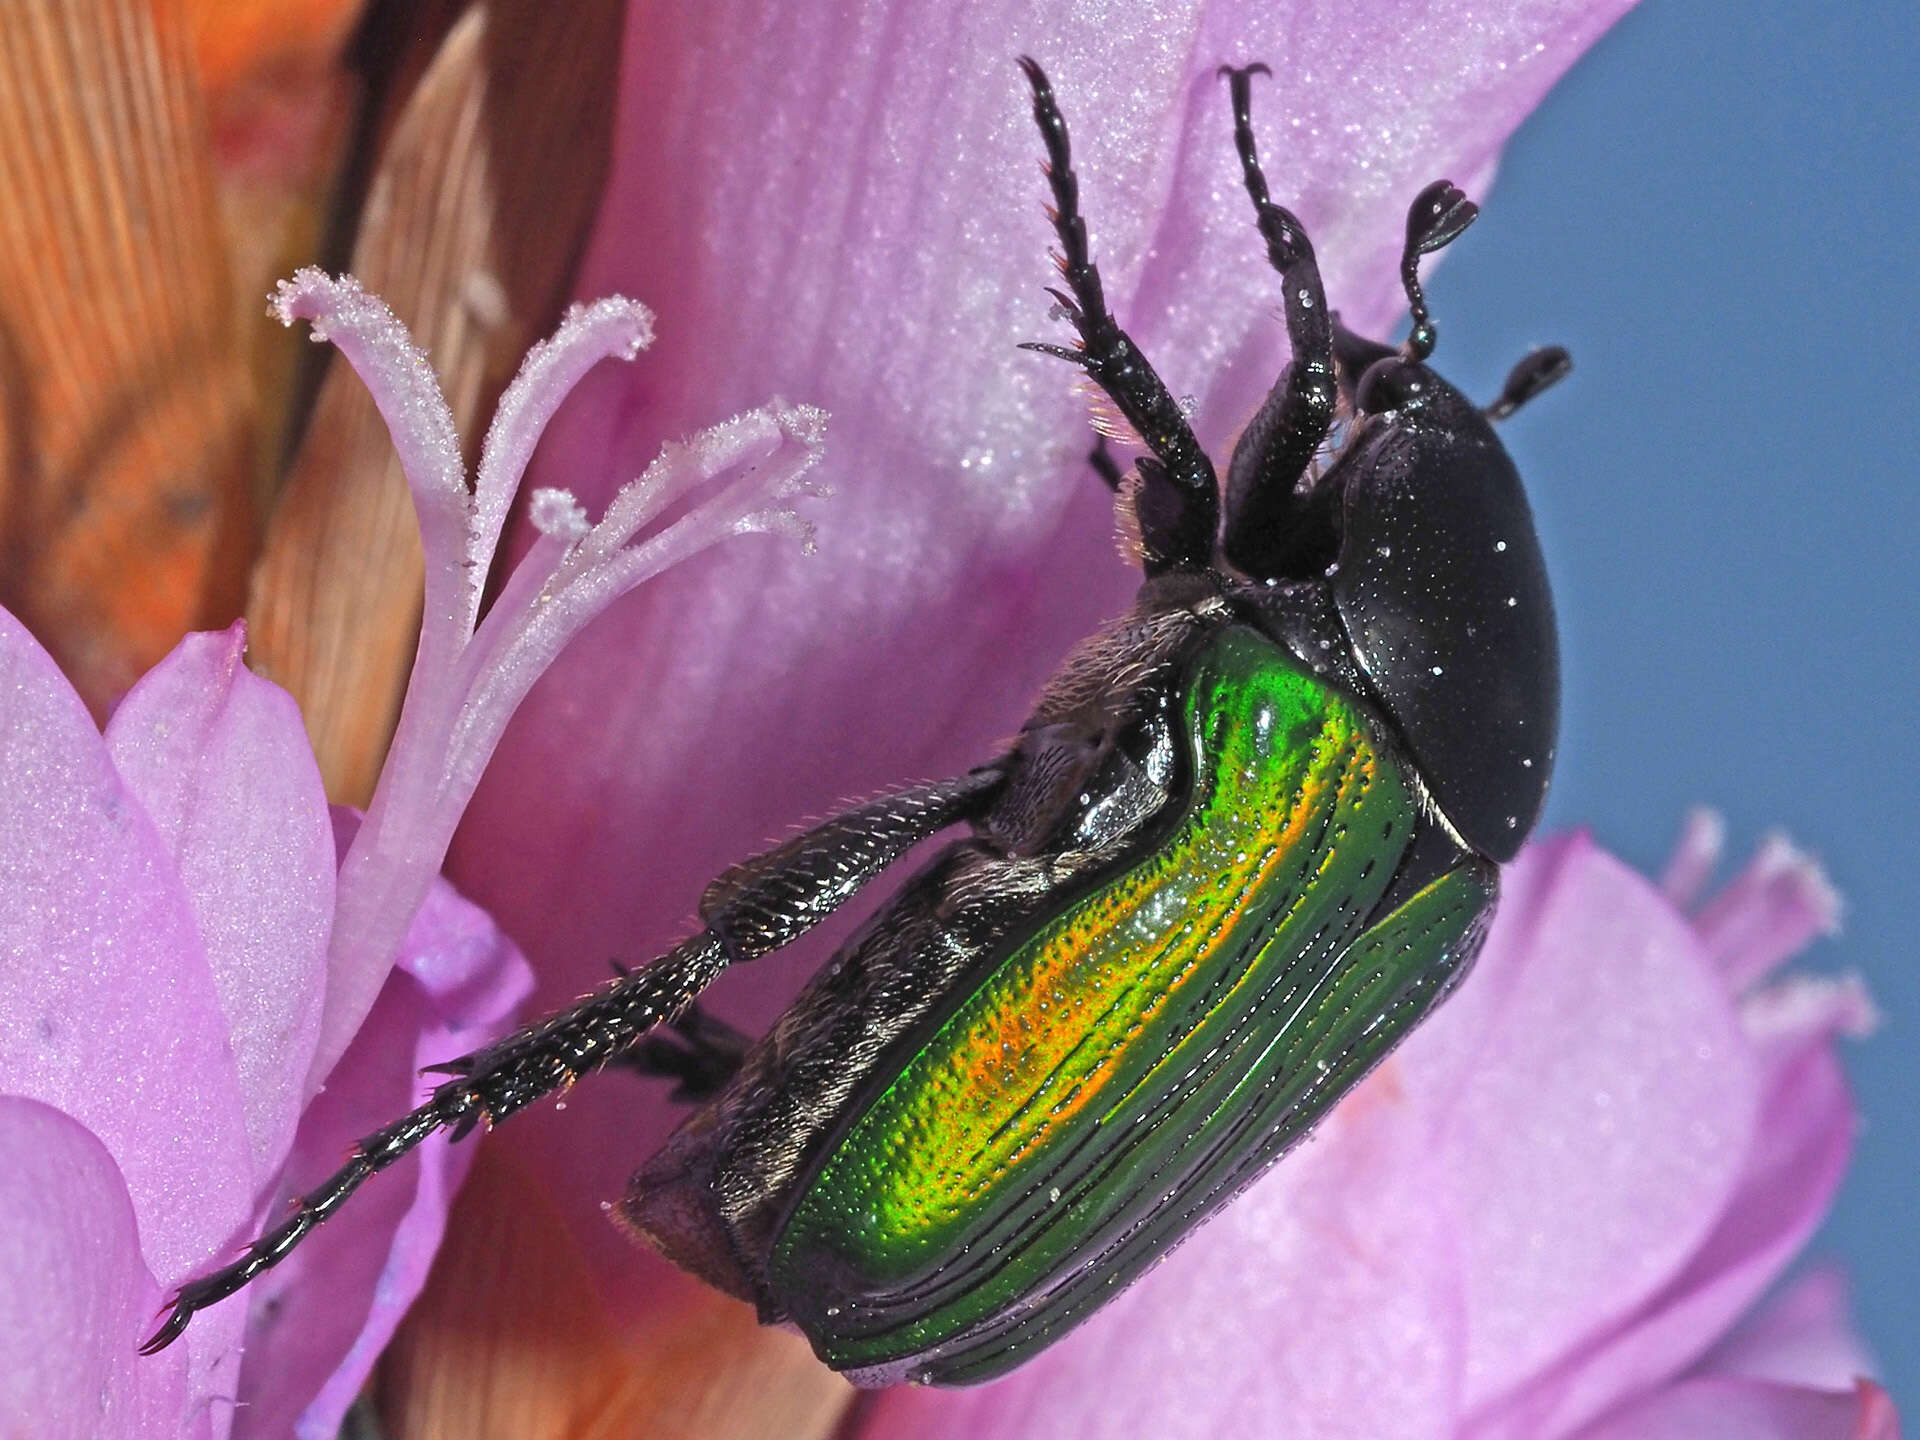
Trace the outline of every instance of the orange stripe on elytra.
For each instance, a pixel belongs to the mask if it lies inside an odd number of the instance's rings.
[[[1165,1012],[1251,895],[1273,882],[1280,868],[1317,848],[1324,867],[1327,845],[1303,848],[1313,825],[1326,823],[1357,769],[1372,768],[1364,747],[1355,755],[1356,734],[1329,717],[1313,745],[1314,756],[1285,809],[1242,824],[1245,785],[1220,785],[1160,854],[1067,917],[1029,954],[1024,980],[1000,987],[997,1002],[956,1041],[909,1109],[908,1128],[943,1131],[940,1196],[928,1192],[926,1175],[900,1176],[895,1198],[913,1197],[919,1208],[958,1209],[1004,1171],[1046,1146],[1053,1132],[1103,1097],[1130,1042]],[[1202,891],[1203,906],[1181,926],[1148,927],[1154,946],[1144,955],[1128,956],[1137,939],[1124,933],[1166,891],[1169,874],[1190,873],[1196,862],[1211,863],[1220,882]],[[1208,838],[1235,846],[1231,859],[1195,852]],[[1081,1050],[1093,1057],[1079,1075],[1069,1062]],[[1097,1015],[1083,1016],[1090,1004],[1105,999]],[[1047,1113],[1032,1123],[1032,1111],[1043,1104]]]

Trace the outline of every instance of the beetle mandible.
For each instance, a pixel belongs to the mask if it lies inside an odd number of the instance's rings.
[[[1233,448],[1223,491],[1181,408],[1107,308],[1081,213],[1066,124],[1040,65],[1022,58],[1046,152],[1062,289],[1053,292],[1079,343],[1027,347],[1072,361],[1111,400],[1146,450],[1127,479],[1101,446],[1092,458],[1136,540],[1145,578],[1132,609],[1066,658],[1009,751],[966,775],[873,798],[722,874],[700,897],[701,932],[555,1016],[453,1063],[425,1105],[374,1135],[234,1263],[183,1286],[146,1353],[282,1258],[368,1178],[442,1127],[459,1139],[612,1062],[671,1077],[699,1107],[632,1179],[620,1217],[676,1263],[806,1333],[822,1360],[862,1384],[972,1382],[1003,1373],[1075,1326],[1292,1145],[1460,980],[1484,938],[1499,875],[1536,823],[1555,754],[1558,645],[1544,565],[1520,478],[1491,426],[1568,370],[1557,347],[1522,359],[1493,405],[1480,409],[1427,366],[1436,338],[1416,264],[1465,230],[1477,208],[1445,180],[1420,192],[1408,216],[1401,268],[1413,329],[1399,348],[1351,335],[1327,308],[1312,246],[1297,218],[1269,198],[1251,127],[1250,81],[1266,67],[1226,68],[1243,181],[1280,286],[1293,358]],[[931,859],[846,943],[756,1044],[693,1004],[722,970],[787,946],[920,842],[959,824],[970,828]]]

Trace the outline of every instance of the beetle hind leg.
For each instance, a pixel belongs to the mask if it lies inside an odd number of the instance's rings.
[[[680,1013],[728,964],[727,952],[712,932],[703,932],[648,966],[616,978],[571,1009],[441,1068],[456,1077],[439,1085],[425,1104],[356,1143],[345,1164],[318,1186],[296,1198],[289,1216],[250,1244],[237,1260],[183,1285],[170,1302],[164,1322],[139,1350],[150,1355],[174,1342],[194,1314],[236,1293],[254,1278],[283,1260],[312,1230],[341,1208],[360,1186],[444,1128],[457,1140],[479,1125],[491,1125],[599,1067],[648,1030]]]
[[[1000,768],[988,765],[956,779],[905,788],[853,808],[724,873],[709,885],[700,903],[704,929],[649,965],[620,974],[574,1006],[467,1056],[432,1068],[451,1074],[420,1107],[356,1143],[345,1164],[315,1188],[297,1197],[287,1218],[252,1242],[237,1260],[183,1285],[171,1300],[164,1321],[140,1349],[152,1355],[178,1338],[194,1314],[226,1298],[289,1255],[310,1231],[340,1209],[359,1187],[442,1129],[458,1141],[478,1126],[491,1126],[603,1067],[688,1011],[696,997],[730,965],[760,957],[786,944],[825,918],[921,839],[981,812],[999,791],[1004,778]],[[694,1039],[694,1055],[680,1065],[697,1083],[726,1081],[731,1031],[697,1015],[683,1023],[682,1032]]]
[[[1048,151],[1045,172],[1054,198],[1050,213],[1061,248],[1056,258],[1069,292],[1051,291],[1080,335],[1077,349],[1035,342],[1024,347],[1076,363],[1116,406],[1152,454],[1139,464],[1140,489],[1135,498],[1141,525],[1145,567],[1149,576],[1174,568],[1202,569],[1211,563],[1219,520],[1218,482],[1211,461],[1200,446],[1179,403],[1106,306],[1101,278],[1090,254],[1066,124],[1044,70],[1028,56],[1019,61],[1032,89],[1034,114]]]

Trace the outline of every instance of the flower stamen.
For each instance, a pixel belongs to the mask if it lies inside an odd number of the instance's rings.
[[[827,493],[806,478],[824,453],[824,412],[776,400],[663,449],[659,459],[617,492],[596,525],[569,490],[542,488],[530,497],[529,517],[538,535],[482,620],[483,589],[514,497],[546,426],[574,385],[603,358],[634,359],[653,339],[653,316],[642,304],[617,296],[570,308],[552,338],[534,346],[500,399],[469,489],[454,423],[430,362],[391,310],[352,279],[305,268],[277,288],[270,311],[284,323],[306,318],[316,341],[329,340],[361,377],[392,434],[421,524],[426,576],[420,640],[395,736],[364,822],[340,868],[325,1010],[307,1085],[316,1090],[364,1019],[513,711],[569,641],[618,598],[658,572],[734,534],[767,533],[796,537],[811,550],[812,528],[792,507],[797,498]],[[720,488],[653,533],[646,532],[672,505],[723,478]]]

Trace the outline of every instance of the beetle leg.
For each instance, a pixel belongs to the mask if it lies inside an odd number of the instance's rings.
[[[1532,351],[1513,367],[1498,398],[1482,412],[1491,420],[1504,420],[1533,398],[1565,377],[1573,367],[1570,356],[1563,347],[1549,346]]]
[[[643,1075],[669,1078],[678,1082],[668,1097],[675,1102],[698,1103],[718,1092],[736,1073],[752,1041],[748,1035],[716,1017],[695,1002],[673,1020],[649,1033],[639,1044],[619,1055],[610,1063]]]
[[[469,1055],[432,1068],[453,1074],[421,1107],[359,1141],[340,1170],[294,1201],[291,1215],[249,1245],[238,1260],[180,1287],[164,1322],[140,1349],[153,1354],[180,1336],[193,1314],[231,1295],[286,1257],[312,1229],[334,1214],[361,1185],[443,1128],[457,1141],[478,1125],[491,1126],[612,1061],[659,1026],[685,1015],[695,998],[731,964],[759,957],[784,945],[829,915],[896,858],[938,830],[981,813],[1002,785],[1003,771],[990,765],[953,780],[911,787],[859,805],[723,874],[709,885],[699,907],[706,928],[648,966],[623,972],[570,1008]],[[695,1017],[688,1025],[713,1039],[714,1024]]]
[[[1304,551],[1318,551],[1332,542],[1330,520],[1319,524],[1295,488],[1325,438],[1333,418],[1337,394],[1332,322],[1312,246],[1298,218],[1271,200],[1257,153],[1250,115],[1251,76],[1270,73],[1263,64],[1241,68],[1221,67],[1230,85],[1237,151],[1270,263],[1281,277],[1286,324],[1293,357],[1234,448],[1228,472],[1223,550],[1229,560],[1246,573],[1263,577],[1287,574],[1298,568],[1288,563]]]
[[[1123,479],[1123,469],[1113,457],[1106,438],[1103,434],[1097,440],[1088,457],[1088,464],[1109,490],[1118,491]]]
[[[601,1065],[648,1030],[682,1011],[728,964],[726,949],[711,932],[703,932],[652,964],[614,979],[571,1009],[445,1067],[457,1076],[437,1087],[426,1104],[357,1142],[345,1164],[316,1188],[296,1198],[288,1218],[251,1243],[237,1261],[183,1285],[173,1298],[165,1321],[141,1347],[141,1354],[152,1354],[176,1340],[195,1313],[237,1292],[256,1276],[282,1261],[309,1232],[336,1212],[361,1185],[441,1129],[451,1128],[457,1140],[478,1124],[491,1125]]]
[[[1176,522],[1163,534],[1142,524],[1148,574],[1171,568],[1205,568],[1211,561],[1219,509],[1218,485],[1212,463],[1197,441],[1178,402],[1107,308],[1099,272],[1090,257],[1085,222],[1079,211],[1077,178],[1072,168],[1068,130],[1044,71],[1030,56],[1019,60],[1034,92],[1034,113],[1047,149],[1046,173],[1054,199],[1050,214],[1062,249],[1056,259],[1071,295],[1053,292],[1079,333],[1080,346],[1073,350],[1039,344],[1025,346],[1075,361],[1114,403],[1159,463],[1161,479],[1149,483],[1165,492],[1152,509],[1177,513]]]
[[[1002,768],[988,765],[955,779],[890,792],[838,814],[766,852],[728,869],[708,885],[699,902],[699,916],[735,962],[752,959],[784,946],[828,916],[893,861],[941,829],[983,814],[1004,783]]]

